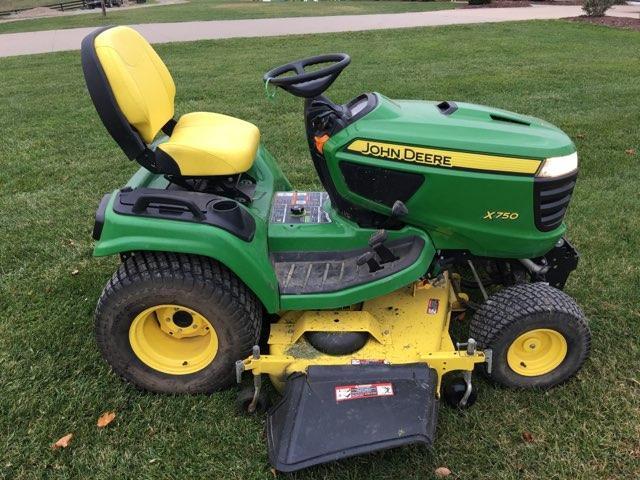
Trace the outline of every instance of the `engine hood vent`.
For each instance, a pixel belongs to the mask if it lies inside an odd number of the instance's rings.
[[[532,125],[528,122],[517,118],[511,117],[504,115],[492,113],[490,117],[492,120],[511,123],[519,125],[529,126]]]

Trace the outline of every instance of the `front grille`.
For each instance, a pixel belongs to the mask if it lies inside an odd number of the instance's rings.
[[[559,227],[562,223],[570,201],[577,177],[577,172],[575,172],[564,176],[556,178],[535,178],[534,185],[534,215],[536,227],[541,231],[550,231]]]

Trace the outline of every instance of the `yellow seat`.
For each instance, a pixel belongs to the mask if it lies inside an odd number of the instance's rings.
[[[169,140],[157,147],[169,155],[178,165],[182,175],[189,176],[230,175],[245,172],[251,167],[259,145],[260,133],[256,126],[243,120],[221,114],[204,112],[198,112],[183,115],[177,123]]]
[[[91,96],[106,127],[128,156],[135,159],[154,172],[182,176],[207,176],[230,175],[246,172],[252,166],[258,147],[260,136],[258,128],[251,123],[225,115],[202,112],[186,114],[175,124],[174,113],[175,84],[167,68],[150,44],[136,31],[129,27],[117,26],[97,31],[86,38],[83,42],[82,50],[85,75]],[[161,130],[170,135],[169,140],[159,145],[155,153],[150,151],[150,146]]]

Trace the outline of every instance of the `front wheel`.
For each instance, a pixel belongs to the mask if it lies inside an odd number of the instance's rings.
[[[235,275],[219,263],[205,257],[157,252],[141,252],[131,256],[123,262],[106,286],[96,307],[96,336],[98,345],[104,357],[116,373],[141,389],[163,393],[205,393],[224,389],[234,382],[234,362],[249,355],[252,347],[258,341],[261,325],[262,310],[259,301]]]
[[[577,373],[589,355],[591,336],[584,314],[574,300],[561,291],[544,283],[529,283],[506,288],[491,296],[475,313],[470,325],[470,336],[477,341],[480,348],[492,350],[492,370],[488,375],[497,382],[508,387],[525,388],[549,388],[564,382]]]

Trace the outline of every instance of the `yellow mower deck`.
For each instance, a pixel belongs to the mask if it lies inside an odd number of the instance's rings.
[[[297,372],[305,372],[309,366],[352,365],[383,362],[393,365],[424,363],[437,372],[439,393],[442,376],[451,371],[472,371],[475,364],[487,361],[485,353],[479,350],[469,354],[466,349],[457,350],[449,334],[449,326],[452,312],[464,310],[459,300],[464,294],[455,294],[449,275],[445,274],[432,282],[418,283],[398,290],[388,295],[364,302],[359,310],[285,312],[279,321],[272,325],[268,342],[269,354],[249,357],[243,361],[243,369],[256,375],[268,374],[276,387],[281,391],[287,378]],[[369,332],[369,339],[364,347],[352,354],[339,356],[323,354],[308,343],[303,334],[314,331],[331,332]]]

